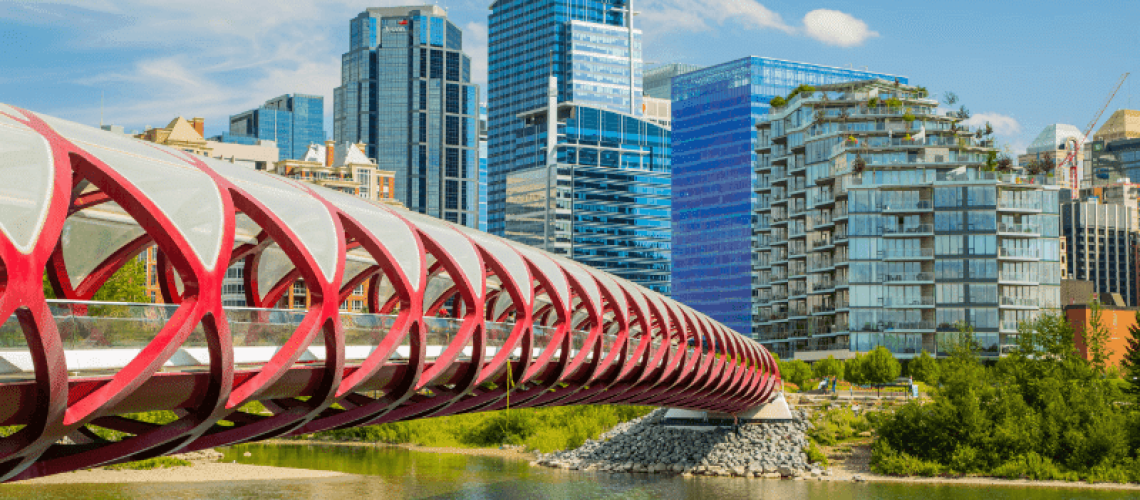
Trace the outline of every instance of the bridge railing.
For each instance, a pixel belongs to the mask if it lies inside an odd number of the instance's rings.
[[[48,300],[63,345],[68,369],[77,375],[98,375],[125,367],[161,330],[178,309],[178,305]],[[229,307],[224,310],[234,346],[235,366],[255,366],[267,362],[293,336],[306,313],[296,310]],[[389,333],[396,319],[395,315],[368,314],[344,312],[339,315],[345,338],[345,357],[349,363],[363,361],[376,349]],[[34,365],[18,318],[14,315],[0,326],[0,377],[10,380],[33,378]],[[164,371],[197,370],[209,365],[209,354],[205,331],[200,323],[164,367]],[[427,361],[434,361],[454,342],[462,325],[462,319],[425,317]],[[487,334],[486,357],[495,356],[513,332],[514,323],[484,322]],[[538,356],[548,347],[556,332],[553,327],[534,326],[533,356]],[[296,363],[303,364],[325,360],[324,336],[318,335]],[[405,336],[391,358],[392,363],[406,360],[410,355],[410,336]],[[571,338],[571,355],[578,355],[589,336],[587,331],[574,331]],[[603,335],[603,357],[619,346],[615,335]],[[630,353],[635,352],[641,341],[639,337],[630,338]],[[467,345],[461,358],[470,359],[472,346]],[[521,347],[515,347],[511,358],[521,358]],[[653,352],[660,348],[661,339],[653,339]],[[680,347],[671,345],[670,353],[676,356]],[[688,346],[690,354],[695,353],[695,346]]]

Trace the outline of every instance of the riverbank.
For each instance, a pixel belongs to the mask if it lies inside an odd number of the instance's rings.
[[[976,486],[1032,487],[1037,488],[1071,488],[1113,490],[1140,490],[1140,484],[1071,482],[1065,481],[1009,479],[979,476],[951,477],[892,476],[873,473],[870,468],[871,447],[872,439],[864,439],[836,446],[820,448],[826,455],[831,466],[832,475],[831,480],[889,483]]]
[[[349,476],[343,473],[327,471],[224,463],[195,463],[190,466],[144,470],[123,470],[93,469],[60,474],[12,483],[18,485],[102,484],[161,483],[193,483],[223,481],[272,481],[306,479],[324,479]]]

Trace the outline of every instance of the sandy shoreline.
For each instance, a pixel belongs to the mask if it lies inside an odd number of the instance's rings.
[[[238,480],[247,481],[310,479],[322,479],[349,476],[338,472],[263,466],[229,463],[195,463],[191,466],[148,470],[119,470],[97,469],[66,473],[11,483],[15,485],[88,484],[131,483],[189,483]]]

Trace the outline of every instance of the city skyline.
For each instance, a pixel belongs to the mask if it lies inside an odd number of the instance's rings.
[[[1127,32],[1126,22],[1140,14],[1140,5],[1121,4],[1113,12],[1007,5],[925,5],[921,13],[902,14],[885,2],[863,3],[846,2],[789,7],[772,3],[701,0],[669,0],[638,5],[637,29],[644,33],[646,61],[712,65],[751,55],[908,75],[916,81],[940,82],[933,92],[954,91],[971,107],[976,122],[992,122],[999,142],[1019,154],[1047,124],[1066,123],[1083,130],[1107,97],[1120,73],[1140,70],[1134,54],[1140,42],[1115,39],[1113,33]],[[330,103],[337,83],[347,21],[363,8],[415,4],[411,2],[294,2],[286,9],[259,2],[219,6],[228,16],[219,20],[208,5],[191,9],[178,6],[131,6],[129,2],[8,2],[0,3],[0,18],[7,20],[7,44],[16,49],[0,87],[10,102],[87,123],[118,123],[130,130],[162,125],[171,115],[205,116],[208,136],[220,133],[233,109],[249,109],[276,95],[299,92],[325,96]],[[485,88],[487,1],[466,0],[441,3],[464,33],[473,60],[473,81]],[[1109,109],[1140,107],[1140,87],[1129,80]],[[326,105],[325,129],[331,131],[331,109]],[[1060,25],[1056,12],[1066,12]]]

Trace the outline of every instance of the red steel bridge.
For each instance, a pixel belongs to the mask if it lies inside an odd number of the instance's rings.
[[[632,283],[563,258],[453,224],[326,189],[0,104],[0,437],[0,482],[263,439],[460,413],[558,405],[638,404],[735,413],[767,403],[780,383],[774,360],[761,346],[688,307]],[[163,304],[99,303],[91,300],[119,268],[155,246]],[[244,261],[244,307],[223,307],[223,283],[228,267]],[[289,288],[304,283],[312,305],[302,310],[273,309]],[[341,303],[361,285],[369,287],[366,314],[342,312]],[[137,414],[160,411],[171,418],[155,424]],[[45,278],[57,298],[45,299]],[[107,440],[106,429],[123,438]]]

